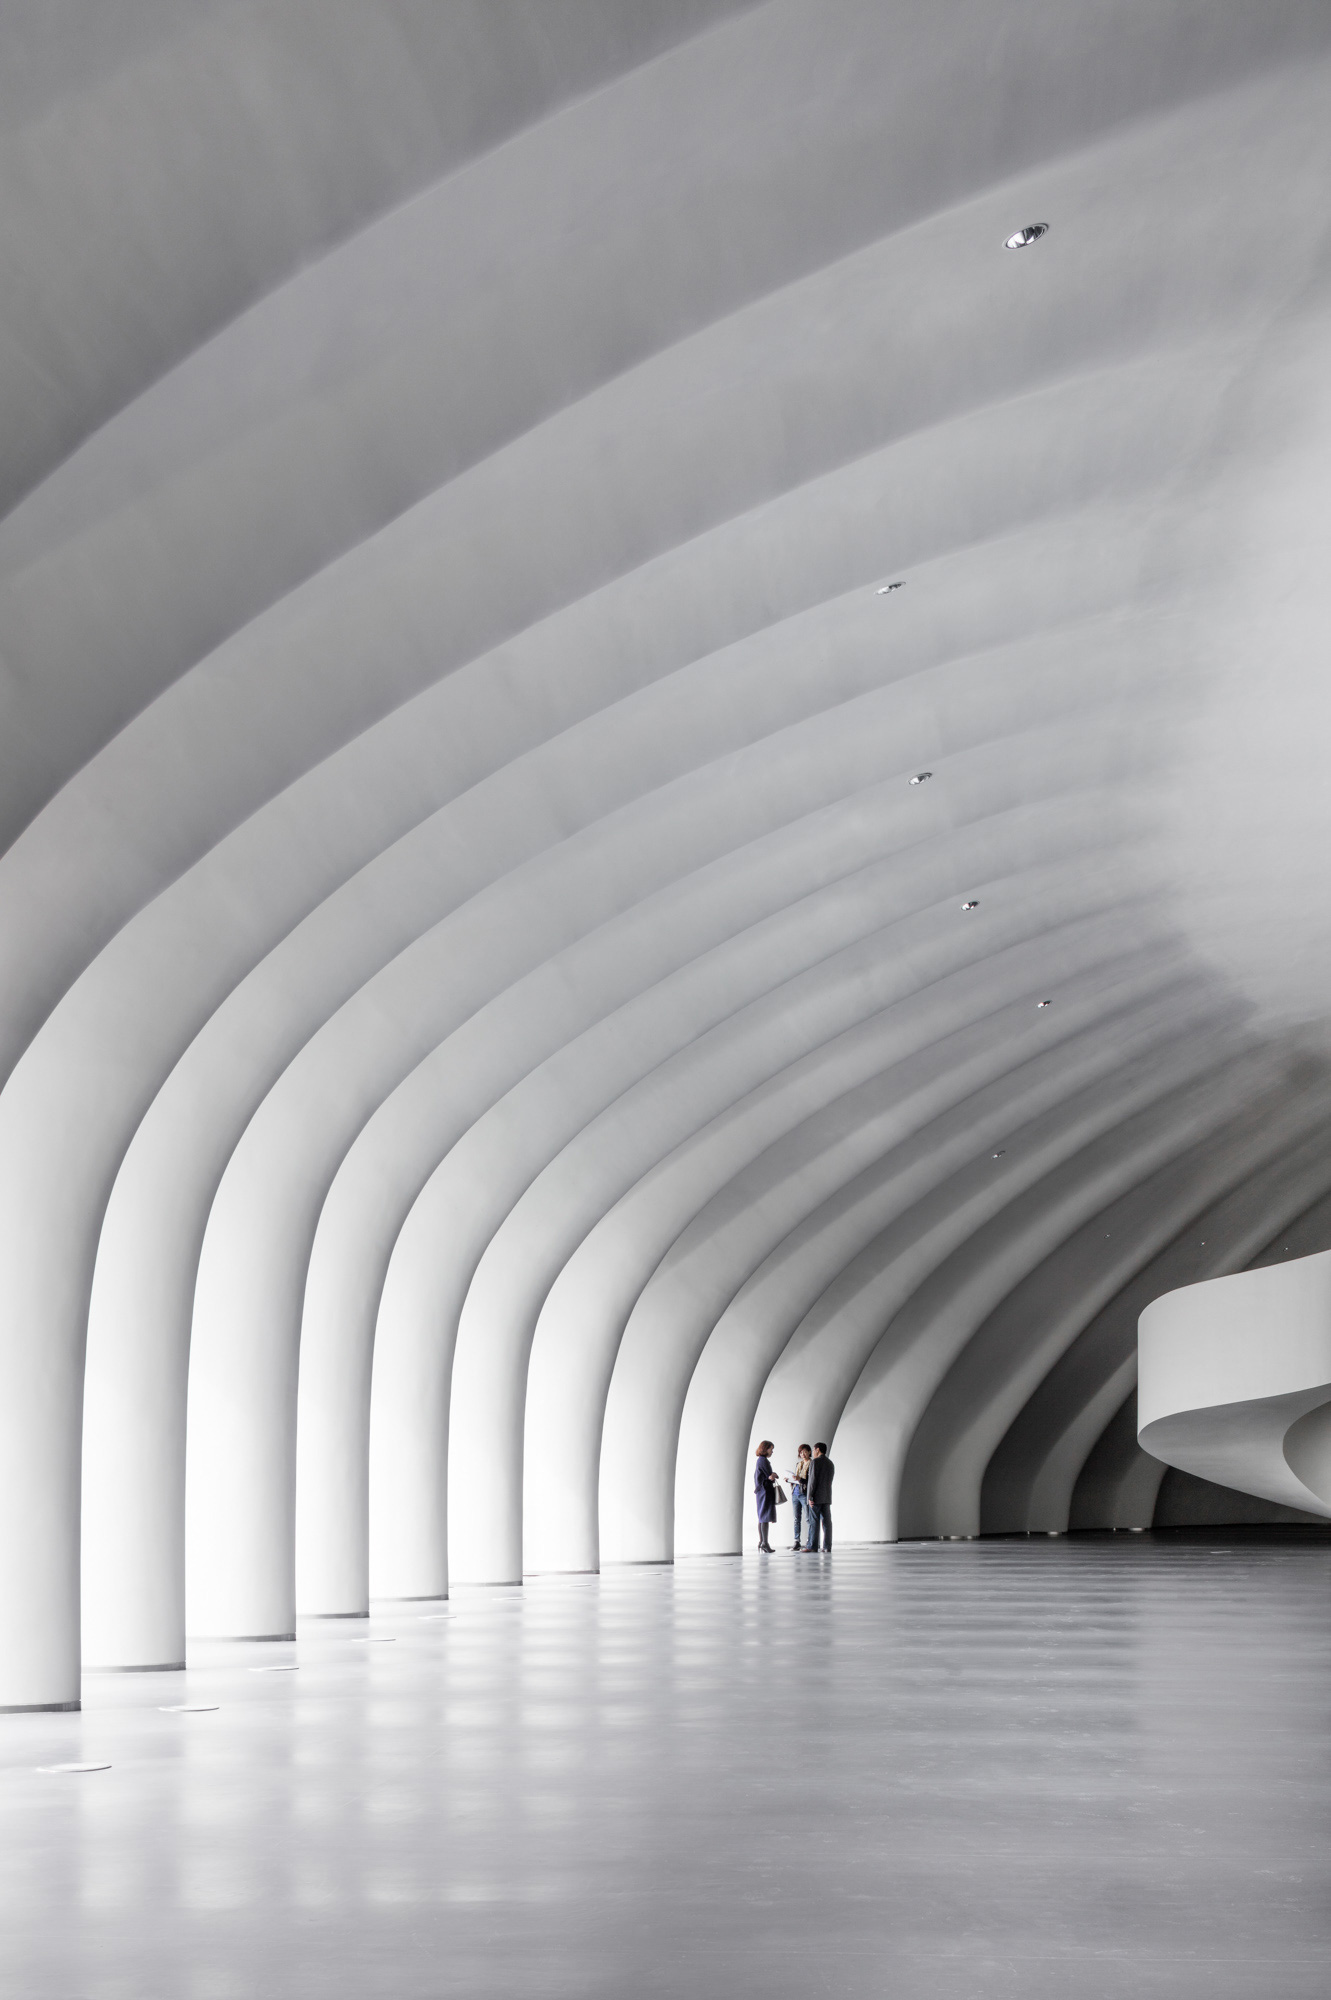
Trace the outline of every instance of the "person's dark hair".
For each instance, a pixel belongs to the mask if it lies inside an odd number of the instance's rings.
[[[802,1453],[811,1453],[812,1447],[806,1443],[801,1443],[797,1448],[797,1456]]]
[[[756,1448],[756,1455],[769,1456],[773,1448],[773,1444],[771,1440],[764,1440],[759,1442]]]
[[[819,1442],[814,1445],[814,1450],[826,1454],[828,1448],[825,1442]]]

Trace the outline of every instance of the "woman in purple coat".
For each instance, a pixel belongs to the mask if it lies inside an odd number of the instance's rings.
[[[757,1447],[753,1482],[756,1501],[759,1530],[759,1551],[772,1553],[769,1539],[770,1524],[775,1520],[777,1511],[776,1480],[769,1457],[774,1446],[770,1440],[760,1441]]]

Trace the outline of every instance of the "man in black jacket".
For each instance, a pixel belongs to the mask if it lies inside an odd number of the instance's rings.
[[[816,1443],[814,1447],[808,1475],[806,1501],[806,1508],[809,1518],[808,1553],[819,1549],[819,1532],[821,1527],[823,1551],[830,1552],[832,1548],[832,1529],[831,1498],[835,1467],[827,1453],[826,1443]]]

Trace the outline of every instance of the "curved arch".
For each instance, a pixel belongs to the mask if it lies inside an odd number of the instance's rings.
[[[1277,1071],[1260,1093],[1251,1093],[1236,1118],[1222,1101],[1208,1115],[1200,1137],[1179,1121],[1177,1154],[1162,1167],[1138,1181],[1124,1196],[1089,1218],[991,1312],[949,1370],[919,1420],[902,1470],[900,1517],[916,1533],[958,1532],[952,1523],[963,1518],[976,1524],[962,1532],[977,1533],[981,1525],[981,1489],[990,1457],[1032,1390],[1080,1334],[1089,1316],[1104,1308],[1152,1253],[1158,1254],[1241,1176],[1258,1174],[1277,1149],[1286,1150],[1331,1111],[1331,1088],[1310,1084],[1289,1104],[1285,1077]]]
[[[943,1243],[926,1262],[922,1233],[904,1259],[888,1256],[889,1243],[874,1247],[842,1280],[845,1303],[820,1331],[825,1348],[835,1338],[855,1370],[839,1410],[825,1389],[821,1407],[835,1417],[832,1439],[844,1482],[838,1491],[843,1534],[852,1539],[895,1540],[899,1480],[916,1422],[947,1367],[994,1302],[1079,1221],[1168,1156],[1175,1142],[1175,1121],[1214,1119],[1216,1102],[1254,1086],[1235,1063],[1231,1035],[1212,1026],[1163,1043],[1118,1068],[1110,1085],[1090,1085],[1046,1120],[1014,1135],[1019,1168],[1007,1177],[1008,1198],[984,1224],[967,1228],[960,1243]],[[955,1532],[976,1532],[968,1522]]]
[[[1148,1300],[1182,1279],[1242,1266],[1278,1225],[1302,1214],[1327,1181],[1321,1097],[1313,1092],[1274,1126],[1280,1147],[1272,1159],[1189,1220],[1185,1230],[1100,1309],[1055,1364],[1009,1428],[985,1469],[981,1508],[981,1532],[1064,1532],[1069,1526],[1075,1485],[1094,1445],[1136,1381],[1136,1319]],[[1313,1130],[1299,1137],[1305,1119]]]

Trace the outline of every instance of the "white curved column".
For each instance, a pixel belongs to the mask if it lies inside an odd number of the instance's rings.
[[[1145,1451],[1201,1478],[1331,1519],[1331,1251],[1325,1253],[1224,1277],[1164,1295],[1146,1309],[1139,1322],[1138,1438]]]
[[[603,922],[631,926],[622,936],[613,928],[559,973],[552,994],[512,995],[484,1032],[493,1054],[477,1040],[479,1020],[467,1031],[467,1047],[442,1046],[390,1096],[352,1145],[332,1186],[313,1252],[306,1312],[312,1452],[317,1409],[326,1412],[331,1486],[312,1470],[307,1507],[310,1603],[365,1595],[363,1565],[343,1560],[350,1543],[332,1530],[333,1513],[350,1474],[365,1413],[357,1397],[340,1397],[338,1382],[363,1379],[383,1273],[403,1216],[440,1156],[482,1110],[568,1036],[675,963],[773,906],[772,888],[754,905],[754,861],[770,873],[777,898],[813,881],[786,831],[764,861],[757,852],[740,866],[735,897],[689,914],[697,889],[688,872],[772,828],[773,821],[820,805],[832,815],[821,828],[833,868],[919,829],[921,815],[885,789],[836,805],[838,795],[879,771],[873,733],[884,701],[902,718],[903,691],[894,689],[807,720],[798,734],[778,735],[733,754],[725,766],[705,766],[591,828],[504,888],[511,914],[493,896],[477,917],[485,937],[502,928],[510,940],[509,964],[491,954],[493,977],[514,976],[524,962]],[[684,679],[610,713],[571,746],[593,787],[600,772],[608,789],[649,758],[653,773],[716,749],[717,724]],[[445,939],[449,960],[402,968],[401,995],[390,1010],[378,999],[373,1021],[327,1043],[317,1059],[330,1084],[365,1064],[367,1047],[384,1039],[380,1022],[414,1010],[438,1032],[449,1024],[438,995],[457,1018],[452,961],[467,947],[456,935]],[[781,671],[802,646],[794,629],[763,645],[764,691],[735,710],[749,728],[808,707],[806,675]],[[728,679],[747,682],[756,665],[739,658],[708,663],[713,690]],[[652,892],[679,876],[670,907],[649,907]],[[489,1097],[474,1090],[478,1067],[493,1078]],[[281,1194],[265,1187],[255,1199],[264,1214]],[[569,976],[575,969],[579,1001],[570,1009]],[[650,940],[638,937],[645,916],[657,927]],[[351,1499],[352,1515],[363,1517],[363,1500]]]
[[[912,1534],[979,1533],[982,1483],[989,1459],[1029,1395],[1095,1313],[1134,1279],[1144,1258],[1154,1258],[1243,1175],[1259,1176],[1274,1150],[1294,1142],[1331,1113],[1331,1086],[1310,1087],[1289,1105],[1281,1070],[1231,1078],[1201,1105],[1181,1107],[1174,1121],[1177,1154],[1081,1226],[997,1305],[975,1332],[935,1391],[917,1424],[901,1474],[898,1513]]]
[[[969,959],[984,939],[962,926],[939,925],[937,910],[893,924],[873,942],[873,955],[852,951],[736,1018],[733,1034],[716,1035],[717,1054],[696,1044],[664,1072],[650,1096],[643,1088],[604,1117],[557,1163],[561,1183],[580,1182],[573,1213],[602,1215],[540,1302],[554,1248],[542,1264],[515,1234],[516,1211],[490,1249],[500,1269],[522,1275],[491,1308],[490,1353],[509,1339],[518,1350],[509,1379],[525,1402],[525,1435],[535,1455],[526,1469],[524,1567],[596,1567],[598,1459],[606,1482],[623,1430],[622,1422],[602,1440],[601,1416],[620,1329],[655,1265],[708,1196],[722,1189],[777,1137],[855,1081],[865,1083],[888,1055],[938,1027],[919,1011],[898,1022],[901,996],[957,958]],[[675,1424],[664,1401],[651,1394],[629,1445],[639,1489],[651,1479],[658,1453],[672,1463]],[[629,1172],[628,1130],[639,1130],[645,1158],[660,1157],[639,1184],[610,1207],[606,1195],[615,1184],[578,1157],[613,1156],[615,1182]],[[664,1321],[706,1310],[706,1289],[682,1284]],[[937,854],[944,874],[954,877],[978,830]],[[538,1305],[530,1370],[519,1346],[536,1298]],[[671,1118],[693,1121],[691,1135],[668,1151]],[[929,895],[928,877],[916,866],[910,893]],[[526,1463],[509,1449],[516,1479]],[[558,1241],[565,1243],[574,1225],[570,1214]],[[669,1114],[658,1101],[659,1085],[668,1093]]]
[[[636,1126],[656,1118],[661,1127],[655,1137],[646,1130],[631,1143],[611,1145],[604,1131],[585,1144],[593,1155],[600,1149],[612,1163],[612,1182],[606,1182],[602,1168],[594,1159],[580,1169],[578,1149],[559,1165],[557,1182],[547,1182],[565,1191],[550,1196],[558,1209],[567,1199],[571,1206],[547,1239],[545,1221],[531,1220],[536,1234],[533,1245],[523,1248],[510,1239],[521,1225],[512,1217],[486,1254],[464,1313],[464,1329],[470,1316],[484,1327],[484,1338],[477,1337],[481,1373],[473,1387],[464,1375],[454,1385],[454,1431],[460,1421],[460,1407],[469,1411],[463,1436],[480,1438],[484,1424],[494,1424],[494,1430],[484,1430],[484,1447],[461,1459],[455,1451],[453,1479],[466,1481],[473,1511],[481,1522],[503,1522],[504,1537],[485,1557],[504,1573],[521,1569],[517,1522],[521,1472],[519,1423],[526,1384],[526,1357],[544,1294],[580,1233],[593,1224],[616,1196],[629,1159],[651,1162],[668,1150],[672,1118],[684,1114],[694,1124],[705,1121],[705,1099],[690,1104],[682,1093],[676,1103],[651,1112],[632,1112]],[[867,898],[864,915],[853,919],[851,931],[889,915],[894,905],[936,901],[943,882],[958,881],[957,868],[965,868],[965,840],[960,840],[955,855],[942,843],[936,856],[942,876],[931,887],[928,866],[913,854],[863,872],[863,880],[847,880],[847,892],[781,917],[781,934],[752,930],[746,952],[776,953],[760,983],[766,985],[778,966],[786,970],[840,942],[836,932],[861,898]],[[771,1054],[763,1054],[756,1032],[740,1058],[729,1058],[718,1081],[722,1088],[712,1101],[715,1108],[733,1098],[749,1060],[766,1064],[790,1061],[808,1031],[795,1004],[796,988],[789,988],[783,1009],[772,1000],[764,1004],[771,1019],[762,1033],[771,1043]],[[729,980],[729,990],[717,987],[722,1012],[731,1012],[752,977],[736,947],[730,949],[707,974],[707,979]],[[667,1009],[669,1039],[677,1034],[677,1022],[688,1019],[675,996],[663,993],[652,998],[652,1008]],[[604,1091],[604,1078],[618,1075],[618,1062],[601,1062],[581,1053],[576,1060],[596,1074],[596,1091]],[[499,1304],[489,1299],[483,1312],[476,1302],[476,1291],[488,1266],[501,1275],[484,1283],[493,1284]],[[995,836],[988,821],[983,829],[966,836],[976,846],[971,861],[992,850]],[[456,1297],[468,1279],[465,1260],[453,1267],[457,1274],[448,1283],[448,1296]],[[437,1187],[431,1199],[442,1204],[436,1213],[452,1212],[463,1192],[447,1198]],[[482,1526],[465,1536],[477,1564],[486,1528]],[[860,1010],[876,1003],[870,990],[851,995],[851,1006]],[[1007,777],[1022,764],[1013,745],[1007,751]],[[959,950],[969,950],[963,927],[951,925]],[[458,1234],[453,1231],[447,1246],[450,1259],[458,1257]],[[445,1286],[439,1286],[432,1314],[439,1315]],[[503,1492],[490,1492],[489,1480],[504,1481]],[[833,933],[818,934],[834,915]],[[402,1465],[402,1451],[392,1453],[393,1466]],[[920,975],[906,956],[911,980]],[[824,1020],[814,1034],[825,1034],[829,1025]],[[564,1100],[572,1103],[572,1088],[566,1085]],[[530,1213],[537,1190],[525,1199]],[[450,1169],[455,1177],[461,1166],[457,1159]],[[896,796],[910,797],[903,785]],[[529,1120],[535,1133],[541,1120]],[[490,1504],[481,1505],[485,1495],[490,1493]],[[489,1413],[503,1410],[498,1421]],[[846,914],[834,914],[839,903]],[[977,771],[972,788],[982,780]],[[402,1529],[393,1539],[402,1543]]]
[[[529,1364],[524,1453],[527,1487],[535,1497],[524,1513],[525,1569],[598,1567],[603,1424],[611,1378],[625,1326],[663,1283],[672,1295],[660,1316],[668,1349],[682,1356],[692,1345],[683,1330],[696,1321],[701,1340],[742,1282],[817,1202],[883,1151],[889,1135],[963,1095],[1014,1059],[991,1014],[994,1004],[1040,976],[1044,937],[998,951],[992,926],[964,940],[984,961],[952,970],[919,946],[910,952],[911,982],[935,980],[886,1006],[809,1058],[799,1072],[761,1092],[744,1124],[744,1165],[733,1170],[734,1119],[706,1129],[633,1190],[593,1229],[561,1272],[541,1310]],[[657,1439],[672,1401],[681,1402],[690,1364],[684,1361],[677,1388],[654,1380],[643,1408],[628,1408],[619,1427],[625,1486],[606,1481],[607,1507],[614,1518],[645,1491],[648,1462],[674,1463],[674,1446]],[[1042,927],[1057,920],[1057,873],[1013,890],[1001,929],[1008,938],[1027,908]],[[703,1165],[714,1156],[721,1179],[714,1193]],[[774,1114],[784,1136],[770,1136]],[[927,916],[915,929],[935,928]]]
[[[964,1034],[945,1035],[964,1015],[968,982],[955,978],[927,991],[929,1028],[946,1039],[925,1060],[889,1071],[881,1107],[863,1092],[850,1136],[835,1121],[826,1139],[815,1130],[809,1163],[788,1161],[775,1190],[760,1179],[750,1228],[722,1225],[707,1211],[654,1275],[627,1324],[607,1402],[600,1484],[605,1559],[659,1560],[673,1552],[696,1553],[734,1547],[734,1466],[744,1461],[747,1427],[767,1368],[797,1322],[820,1251],[834,1270],[854,1254],[848,1231],[873,1235],[896,1205],[910,1203],[951,1158],[970,1157],[987,1092],[1033,1087],[1022,1060],[1032,1054],[1015,1022],[987,1014],[971,1049]],[[987,961],[981,1001],[989,1005],[1033,976],[1045,940]],[[1080,945],[1094,961],[1109,940],[1087,921]],[[908,1037],[914,1008],[893,1010],[884,1023]],[[1066,966],[1074,946],[1066,931],[1051,948]],[[1100,975],[1094,994],[1077,1026],[1104,1003]],[[950,1122],[948,1110],[968,1090],[966,1115]],[[1046,1092],[1068,1088],[1066,1071],[1044,1082]],[[1059,907],[1056,883],[1044,881],[1049,910]],[[765,1258],[782,1273],[769,1288]],[[1004,1026],[1016,1043],[1004,1045]]]
[[[422,1230],[420,1255],[428,1262],[434,1251],[426,1247],[439,1226],[415,1219],[404,1231],[394,1255],[397,1272],[390,1265],[391,1301],[387,1289],[379,1326],[384,1372],[376,1361],[374,1401],[386,1428],[383,1449],[372,1441],[372,1460],[382,1471],[385,1484],[377,1509],[385,1524],[382,1540],[375,1529],[374,1547],[382,1552],[385,1567],[374,1587],[390,1594],[424,1595],[441,1588],[439,1506],[430,1496],[438,1492],[443,1459],[413,1436],[421,1409],[438,1410],[442,1391],[428,1360],[421,1375],[410,1364],[400,1369],[390,1350],[399,1337],[433,1344],[436,1323],[451,1324],[485,1241],[451,1227],[446,1240],[454,1274],[431,1296],[433,1302],[415,1319],[409,1301],[414,1292],[430,1283],[423,1270],[407,1284],[400,1282],[406,1260],[416,1258],[411,1231]],[[992,790],[1021,782],[1020,773],[1027,760],[1038,761],[1036,746],[1010,742],[992,774],[979,762],[970,778],[958,763],[954,813],[967,811],[967,793],[976,798],[976,806],[992,804]],[[450,1162],[445,1176],[428,1199],[439,1204],[437,1215],[453,1217],[462,1203],[470,1213],[475,1200],[473,1181],[494,1169],[473,1167],[467,1152]],[[506,1141],[503,1173],[484,1212],[495,1219],[486,1226],[477,1218],[476,1229],[495,1228],[522,1185],[507,1193],[512,1163],[526,1160],[526,1139]],[[898,802],[880,823],[877,838],[894,839],[898,818],[901,830],[918,824],[922,799],[899,780]],[[808,773],[817,769],[811,758],[812,743],[807,733],[793,744],[799,762],[782,771],[782,796],[808,783]],[[792,850],[772,850],[788,894],[798,885],[804,864]],[[419,1559],[409,1555],[417,1523],[435,1523],[423,1536]],[[697,907],[693,921],[714,921],[706,900],[695,896]],[[877,754],[871,737],[860,736],[861,749],[871,758]],[[354,1412],[348,1411],[343,1435],[355,1437]],[[843,742],[841,755],[853,761],[861,753]],[[658,939],[646,945],[648,964],[661,947]],[[831,831],[832,821],[820,822],[818,838]],[[805,950],[798,942],[791,963],[798,964]],[[828,717],[821,726],[842,728],[842,722]],[[630,963],[643,958],[643,946],[630,955]],[[844,721],[854,730],[858,719],[849,713]],[[742,766],[732,770],[731,782],[744,775]],[[973,669],[964,667],[964,678],[969,685]],[[401,1383],[401,1401],[390,1384]],[[466,1184],[446,1193],[459,1179]],[[891,690],[895,702],[902,690]],[[715,936],[725,935],[724,923]]]
[[[1149,1301],[1182,1280],[1214,1275],[1242,1266],[1324,1191],[1328,1178],[1320,1097],[1315,1092],[1267,1123],[1277,1150],[1274,1158],[1258,1164],[1225,1195],[1192,1218],[1160,1255],[1150,1259],[1089,1323],[1051,1369],[1008,1430],[985,1469],[981,1502],[981,1533],[1067,1531],[1077,1479],[1098,1439],[1136,1385],[1136,1318]]]
[[[1070,1530],[1143,1530],[1151,1528],[1161,1485],[1167,1466],[1141,1449],[1136,1439],[1136,1388],[1111,1420],[1089,1455],[1075,1485],[1069,1517]]]
[[[821,1307],[816,1339],[800,1342],[794,1379],[807,1378],[820,1359],[857,1367],[842,1411],[832,1400],[839,1378],[828,1369],[806,1414],[834,1416],[842,1539],[895,1540],[899,1477],[916,1423],[944,1372],[991,1306],[1081,1219],[1169,1155],[1169,1120],[1176,1095],[1192,1105],[1221,1083],[1221,1063],[1234,1052],[1230,1034],[1213,1029],[1162,1042],[1119,1067],[1111,1084],[1095,1083],[1008,1138],[1015,1168],[999,1180],[989,1159],[975,1162],[969,1173],[976,1197],[988,1196],[989,1216],[965,1227],[963,1208],[928,1228],[925,1214],[905,1218],[905,1241],[892,1229],[838,1280]],[[826,1437],[834,1426],[816,1422]]]
[[[1103,1038],[1110,1019],[1116,1036],[1140,1037],[1148,1047],[1176,1030],[1179,995],[1166,995],[1140,965],[1134,982],[1119,959],[1108,981],[1093,952],[1083,977],[1071,985],[1063,1030],[1054,1046],[1032,1051],[1017,1029],[1012,1061],[962,1102],[830,1192],[806,1215],[793,1217],[786,1236],[740,1288],[709,1336],[692,1381],[686,1367],[677,1393],[684,1397],[679,1460],[664,1499],[659,1534],[668,1531],[671,1486],[681,1549],[698,1554],[739,1550],[746,1495],[735,1479],[754,1425],[791,1445],[809,1434],[830,1436],[838,1413],[853,1385],[856,1364],[821,1302],[836,1302],[841,1272],[853,1276],[876,1242],[894,1241],[903,1253],[921,1225],[923,1261],[909,1265],[917,1281],[974,1222],[998,1211],[1011,1191],[990,1169],[981,1183],[962,1171],[989,1148],[1106,1072]],[[1108,987],[1115,987],[1116,1012],[1102,1015]],[[823,1339],[825,1319],[834,1337]]]
[[[441,1043],[383,1103],[347,1153],[324,1206],[312,1254],[302,1333],[301,1470],[302,1604],[311,1609],[351,1608],[365,1597],[365,1386],[383,1283],[405,1216],[444,1153],[466,1140],[467,1164],[454,1163],[455,1176],[484,1183],[484,1138],[472,1130],[519,1082],[605,1014],[691,956],[722,942],[731,923],[771,909],[792,887],[792,828],[781,831],[734,869],[726,893],[707,912],[697,899],[694,873],[651,893],[652,885],[741,833],[745,790],[731,767],[728,815],[702,810],[714,778],[703,772],[598,830],[578,875],[570,875],[571,853],[556,857],[535,877],[530,903],[504,920],[516,948],[529,956],[553,922],[563,931],[588,935],[509,988]],[[548,1156],[541,1136],[531,1159],[504,1112],[504,1154],[517,1177],[494,1190],[496,1218]],[[841,802],[830,821],[850,840],[856,823],[876,842],[876,817],[864,800]],[[800,781],[792,772],[786,806],[797,804]],[[420,1403],[412,1395],[403,1419],[419,1422]],[[810,754],[800,776],[813,781],[818,760]],[[385,1353],[393,1340],[391,1309],[385,1317]],[[401,1549],[399,1528],[388,1539]]]
[[[1053,1183],[1013,1202],[1000,1225],[976,1233],[895,1315],[867,1364],[838,1428],[836,1446],[850,1474],[842,1501],[843,1538],[881,1540],[943,1533],[973,1535],[979,1532],[979,1480],[946,1497],[946,1506],[934,1506],[934,1493],[902,1490],[915,1432],[947,1372],[998,1302],[1031,1275],[1062,1241],[1141,1180],[1149,1179],[1174,1153],[1179,1131],[1202,1132],[1261,1088],[1252,1062],[1207,1070],[1203,1045],[1177,1052],[1149,1093],[1124,1089],[1119,1096],[1118,1114],[1098,1132],[1088,1131]],[[1224,1044],[1217,1036],[1210,1049],[1213,1063]],[[865,1533],[890,1523],[892,1533]]]
[[[1101,969],[1093,952],[1067,994],[1078,1031],[983,1091],[926,1139],[938,1165],[919,1186],[909,1151],[884,1163],[886,1203],[880,1207],[874,1174],[811,1220],[743,1291],[723,1324],[725,1338],[756,1342],[754,1389],[732,1407],[738,1438],[751,1421],[776,1438],[831,1436],[883,1329],[937,1270],[941,1272],[974,1231],[997,1230],[1008,1206],[1068,1162],[1088,1139],[1113,1127],[1124,1110],[1109,1081],[1121,1065],[1134,1077],[1134,1102],[1152,1087],[1142,1076],[1183,1074],[1217,1033],[1214,1001],[1201,986],[1183,979],[1156,987],[1145,962]],[[738,1532],[740,1495],[727,1478],[709,1497],[709,1513]],[[780,1329],[770,1345],[762,1323],[770,1318]],[[793,1293],[797,1305],[787,1318],[782,1300]],[[743,1437],[730,1443],[730,1466]],[[755,1413],[752,1396],[763,1382]]]
[[[576,1242],[635,1177],[703,1120],[707,1093],[743,1094],[746,1062],[757,1066],[754,1082],[812,1031],[838,1005],[856,1007],[881,946],[876,938],[897,897],[912,902],[921,891],[895,861],[871,861],[842,873],[851,855],[831,816],[803,839],[801,860],[783,841],[757,844],[734,866],[695,886],[688,907],[689,926],[717,923],[717,942],[551,1058],[456,1148],[423,1191],[395,1251],[380,1317],[379,1340],[430,1339],[457,1318],[473,1358],[455,1363],[449,1483],[467,1482],[467,1552],[459,1580],[515,1580],[521,1576],[521,1429],[527,1349],[545,1291]],[[535,1176],[624,1094],[637,1089],[637,1100],[625,1102],[625,1134],[587,1132],[564,1173]],[[720,924],[722,910],[761,863],[768,914],[752,899],[744,926]],[[881,843],[883,820],[870,810],[861,829],[862,856]],[[827,882],[792,905],[787,898],[820,862]],[[526,1224],[536,1233],[520,1258],[511,1240]],[[699,1058],[704,1082],[690,1090],[690,1064]],[[655,925],[656,952],[670,936]],[[651,912],[641,912],[645,951]],[[791,978],[804,968],[803,989]]]

